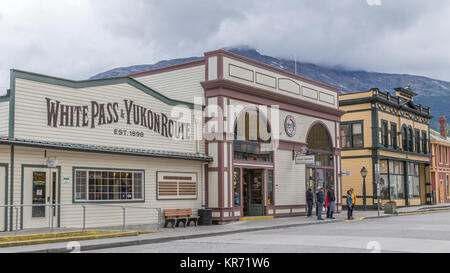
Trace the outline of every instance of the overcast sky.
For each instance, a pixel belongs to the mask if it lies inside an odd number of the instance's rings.
[[[446,0],[275,0],[230,0],[224,1],[202,0],[13,0],[0,0],[0,93],[9,88],[9,70],[13,68],[76,80],[84,79],[114,67],[154,63],[164,59],[197,56],[202,56],[204,52],[234,45],[248,45],[258,49],[262,54],[293,59],[320,64],[381,72],[417,74],[450,81],[450,1]]]

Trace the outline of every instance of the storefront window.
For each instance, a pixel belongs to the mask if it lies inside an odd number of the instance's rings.
[[[273,170],[268,170],[268,205],[273,205]]]
[[[380,160],[380,178],[379,176],[380,182],[380,199],[385,200],[389,200],[389,193],[388,168],[388,161],[386,160]]]
[[[233,189],[234,195],[233,193],[234,199],[234,207],[240,207],[241,204],[240,199],[240,177],[240,169],[234,169],[233,176]]]
[[[75,173],[75,201],[95,201],[128,200],[143,200],[143,172],[129,171],[112,171],[90,170],[76,170]]]
[[[404,180],[404,163],[400,161],[389,161],[389,179],[390,193],[390,197],[392,200],[399,199],[404,199],[405,197]]]
[[[407,164],[408,168],[408,198],[419,198],[420,196],[420,185],[419,180],[420,182],[419,175],[419,165],[414,163],[409,163]]]

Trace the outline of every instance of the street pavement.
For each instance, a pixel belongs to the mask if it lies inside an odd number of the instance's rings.
[[[427,253],[446,252],[450,253],[450,212],[436,213],[357,220],[348,222],[340,221],[324,225],[308,225],[231,234],[165,242],[123,247],[101,249],[82,252],[101,253],[182,253],[186,252],[195,253],[295,253],[322,252],[333,253],[402,252]]]

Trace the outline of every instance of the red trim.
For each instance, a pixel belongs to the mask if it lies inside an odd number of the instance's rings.
[[[260,68],[265,69],[293,78],[297,79],[301,81],[309,83],[326,89],[338,93],[339,89],[335,87],[316,81],[306,78],[288,71],[277,68],[242,56],[229,52],[225,50],[217,50],[213,51],[207,52],[203,54],[207,57],[215,55],[222,55],[230,58],[236,60],[241,61],[248,64],[256,66]]]
[[[183,69],[189,68],[197,66],[204,65],[205,63],[205,59],[201,59],[199,60],[193,61],[179,64],[160,68],[157,68],[145,71],[129,74],[125,76],[127,76],[133,78],[141,77],[156,74],[168,72]]]

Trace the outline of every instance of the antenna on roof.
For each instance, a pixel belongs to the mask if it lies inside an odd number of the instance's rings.
[[[297,66],[296,55],[294,55],[294,59],[295,63],[294,65],[295,69],[295,74],[297,74]]]

